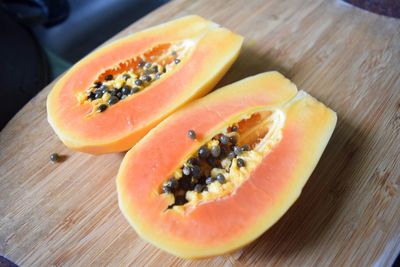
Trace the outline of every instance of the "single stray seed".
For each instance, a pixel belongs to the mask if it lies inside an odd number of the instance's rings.
[[[188,132],[188,137],[192,139],[196,139],[196,134],[194,130],[190,129]]]
[[[57,153],[52,153],[50,156],[50,160],[54,163],[59,161],[60,157]]]
[[[146,62],[144,66],[146,68],[150,68],[152,65],[152,63],[150,62]]]
[[[142,80],[138,79],[136,81],[135,79],[135,84],[138,86],[142,85],[143,81],[142,83]]]
[[[109,74],[105,76],[105,80],[108,81],[113,79],[113,75],[111,74]]]
[[[138,67],[142,68],[145,64],[145,62],[143,60],[138,63]]]
[[[232,126],[231,129],[232,132],[237,132],[238,128],[237,126]]]
[[[126,81],[127,80],[130,78],[130,75],[126,73],[124,75],[123,73],[123,77]]]
[[[175,64],[179,64],[180,63],[180,59],[176,58],[174,61]]]

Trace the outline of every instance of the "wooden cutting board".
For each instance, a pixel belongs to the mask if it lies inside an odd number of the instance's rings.
[[[118,209],[114,179],[124,153],[96,156],[73,152],[62,145],[46,121],[45,99],[53,83],[45,88],[20,111],[0,133],[0,254],[23,266],[104,266],[143,266],[214,265],[239,266],[391,266],[400,249],[400,20],[379,16],[337,1],[247,1],[174,1],[160,8],[129,27],[114,38],[118,38],[159,23],[188,14],[201,15],[245,36],[245,44],[239,58],[219,85],[224,85],[254,74],[270,70],[279,70],[298,85],[337,111],[339,120],[333,136],[322,158],[299,199],[281,220],[256,241],[233,254],[197,261],[185,260],[169,255],[142,241],[128,225]],[[53,151],[68,156],[63,163],[55,164],[49,163],[49,156]]]

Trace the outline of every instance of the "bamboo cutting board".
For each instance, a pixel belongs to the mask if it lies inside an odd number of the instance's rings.
[[[172,1],[129,27],[115,38],[188,14],[201,15],[245,36],[245,44],[239,58],[219,85],[224,85],[263,71],[279,70],[298,85],[338,112],[339,121],[333,136],[322,158],[299,199],[281,220],[257,240],[243,249],[228,255],[197,261],[183,260],[167,254],[142,241],[128,225],[118,209],[115,185],[115,177],[123,154],[93,156],[68,150],[57,138],[46,121],[45,99],[52,85],[45,88],[14,117],[0,134],[0,254],[23,266],[128,266],[179,266],[222,266],[391,266],[400,249],[400,21],[366,12],[338,1],[223,1],[207,0],[203,1]],[[49,156],[53,151],[68,156],[63,163],[55,164],[49,163]]]

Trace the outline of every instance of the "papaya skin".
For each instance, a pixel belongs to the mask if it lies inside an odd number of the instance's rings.
[[[79,151],[96,154],[127,151],[151,129],[168,116],[187,103],[208,93],[218,82],[237,58],[243,41],[242,37],[233,33],[228,30],[198,16],[188,16],[163,24],[159,25],[123,38],[98,49],[74,65],[55,85],[47,97],[47,107],[48,121],[56,133],[66,146]],[[88,118],[87,114],[91,112],[92,108],[91,104],[79,104],[76,95],[90,86],[102,72],[128,59],[138,56],[160,44],[183,42],[187,41],[192,46],[190,51],[175,69],[168,73],[141,92],[118,103],[114,106],[108,108],[106,112]]]
[[[266,72],[237,82],[217,90],[204,97],[193,102],[173,114],[153,129],[125,155],[116,180],[119,204],[121,211],[139,236],[156,246],[174,255],[185,258],[200,258],[224,254],[243,247],[257,238],[281,218],[298,197],[316,165],[333,132],[337,120],[336,113],[303,91],[298,92],[296,86],[278,72]],[[262,160],[245,181],[229,196],[213,201],[202,203],[183,215],[172,210],[164,211],[168,205],[167,200],[159,195],[159,187],[180,165],[202,145],[223,129],[236,122],[242,117],[263,110],[277,110],[285,115],[282,130],[282,138]],[[197,139],[194,141],[187,137],[188,128],[196,131]]]

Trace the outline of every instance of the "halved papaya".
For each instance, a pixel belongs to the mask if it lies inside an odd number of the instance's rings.
[[[125,155],[117,177],[117,187],[120,210],[140,236],[158,247],[178,256],[188,258],[196,258],[222,254],[244,246],[259,236],[278,220],[296,200],[316,165],[334,129],[336,122],[336,113],[303,91],[298,92],[294,84],[277,72],[267,72],[243,80],[227,86],[193,102],[172,115],[152,130]]]
[[[182,105],[209,92],[225,73],[237,57],[243,38],[212,22],[197,16],[187,16],[129,36],[98,49],[76,64],[58,81],[49,94],[47,100],[48,121],[62,141],[69,147],[77,150],[96,154],[123,151],[128,150],[152,128]]]

